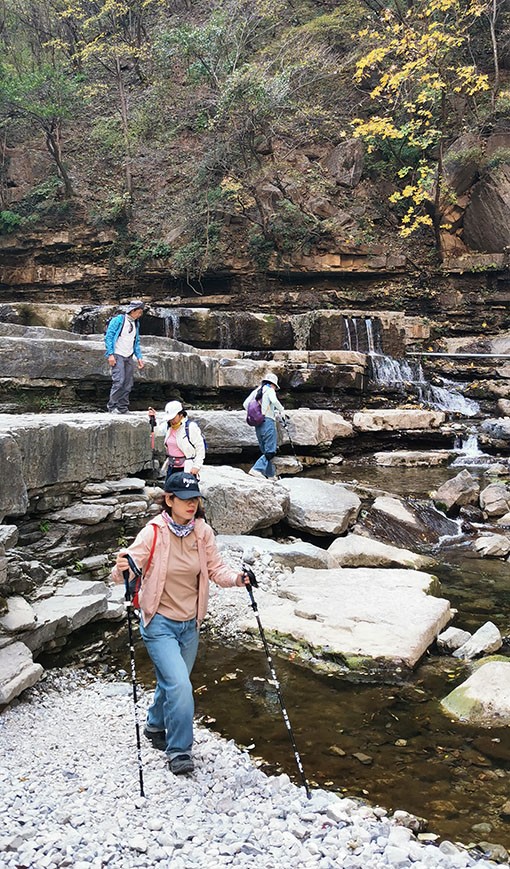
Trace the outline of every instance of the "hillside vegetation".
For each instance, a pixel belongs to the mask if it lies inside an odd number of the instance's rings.
[[[0,13],[0,115],[2,154],[0,169],[0,233],[22,232],[30,227],[80,222],[114,230],[115,244],[123,253],[126,271],[139,272],[148,261],[163,260],[174,275],[194,276],[239,265],[256,271],[319,251],[377,246],[421,257],[443,256],[459,194],[450,176],[475,160],[477,180],[484,167],[479,143],[495,132],[506,132],[510,102],[507,75],[510,16],[508,0],[347,0],[341,3],[303,0],[3,0]],[[507,166],[510,150],[500,148],[490,165]]]

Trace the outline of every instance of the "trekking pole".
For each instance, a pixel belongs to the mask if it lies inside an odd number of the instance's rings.
[[[143,771],[140,734],[140,730],[138,718],[138,702],[136,682],[135,654],[132,627],[132,619],[133,607],[129,582],[129,570],[124,570],[123,575],[124,581],[128,628],[128,637],[130,656],[131,674],[133,698],[137,752],[140,792],[141,797],[145,796],[144,790]],[[128,562],[132,570],[136,576],[141,576],[141,572],[131,557],[127,555]]]
[[[273,682],[275,687],[285,723],[292,746],[297,767],[308,799],[311,799],[311,793],[308,781],[305,775],[301,758],[298,750],[288,714],[285,706],[280,684],[275,671],[273,662],[263,627],[258,612],[258,607],[253,594],[253,587],[258,587],[258,583],[252,570],[244,564],[242,570],[244,575],[249,578],[249,582],[246,586],[251,602],[251,606],[254,611]]]
[[[287,420],[285,416],[280,416],[279,419],[285,430],[290,443],[290,444],[294,457],[301,467],[302,469],[302,464],[299,459],[296,452],[295,446],[290,433]]]
[[[152,472],[153,486],[156,486],[155,456],[155,439],[156,417],[154,413],[149,412],[149,422],[151,431],[150,435],[150,439],[152,456]]]

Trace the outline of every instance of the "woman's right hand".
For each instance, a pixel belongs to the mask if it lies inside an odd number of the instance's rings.
[[[115,566],[119,571],[123,572],[129,569],[129,564],[126,555],[126,551],[120,551],[117,555],[116,559]]]

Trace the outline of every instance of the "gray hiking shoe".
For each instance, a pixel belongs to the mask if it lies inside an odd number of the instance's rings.
[[[166,747],[166,731],[152,731],[146,728],[144,730],[144,735],[151,743],[154,748],[160,750],[164,751]]]
[[[182,754],[169,759],[168,763],[170,771],[175,775],[177,775],[194,772],[194,763],[190,755]]]

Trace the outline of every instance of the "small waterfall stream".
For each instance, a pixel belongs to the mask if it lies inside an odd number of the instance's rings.
[[[374,332],[373,323],[370,317],[360,320],[364,325],[372,371],[372,380],[378,384],[388,387],[405,389],[410,388],[417,396],[419,402],[431,408],[470,417],[477,415],[480,409],[478,403],[465,397],[458,389],[463,385],[443,378],[443,386],[437,386],[430,384],[426,379],[421,364],[418,360],[397,359],[385,354],[383,350],[381,334]],[[356,322],[356,337],[358,326]]]

